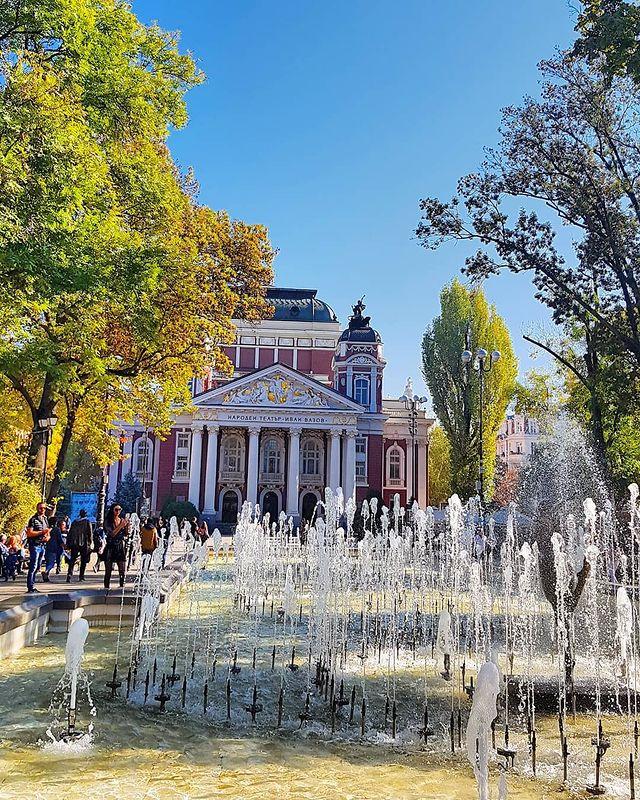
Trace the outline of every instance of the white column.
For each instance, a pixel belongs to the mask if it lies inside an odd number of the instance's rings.
[[[158,511],[158,483],[160,460],[160,451],[161,443],[159,438],[154,435],[153,442],[153,466],[152,479],[151,502],[151,512],[155,515]]]
[[[407,502],[413,497],[413,477],[414,455],[412,439],[409,437],[405,439],[405,451],[406,455],[405,460],[405,482],[407,494],[406,496]]]
[[[350,398],[353,398],[353,368],[351,364],[348,364],[346,370],[346,382],[345,395]]]
[[[134,431],[127,431],[126,434],[127,437],[124,443],[122,453],[123,457],[121,477],[122,479],[132,471],[132,459],[133,439]]]
[[[300,461],[300,428],[296,427],[292,427],[289,431],[288,456],[287,485],[287,495],[286,512],[288,516],[297,516],[299,513],[299,483]]]
[[[377,409],[377,366],[373,366],[371,370],[370,387],[370,401],[369,410],[371,413],[375,413]]]
[[[345,474],[345,478],[343,486],[344,496],[346,501],[351,497],[355,497],[355,472],[356,454],[355,445],[357,432],[354,430],[347,430],[346,435]]]
[[[332,428],[330,432],[329,474],[328,479],[329,487],[334,491],[340,486],[340,470],[341,460],[340,456],[341,436],[341,429],[337,428]]]
[[[111,502],[115,494],[117,488],[118,478],[119,461],[110,464],[108,468],[108,477],[107,500],[107,506]]]
[[[217,460],[218,440],[219,426],[215,425],[207,425],[208,437],[207,451],[205,471],[204,508],[204,513],[208,515],[213,515],[216,513],[215,506],[215,502],[217,479]]]
[[[249,443],[247,473],[247,501],[254,506],[257,502],[258,476],[259,454],[259,443],[260,427],[252,427],[248,429],[249,431]]]
[[[189,491],[188,500],[200,511],[200,484],[201,472],[202,450],[203,428],[200,424],[192,427],[191,441]]]

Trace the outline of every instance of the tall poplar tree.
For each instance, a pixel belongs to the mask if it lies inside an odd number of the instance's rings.
[[[452,490],[464,498],[475,495],[480,461],[480,402],[478,373],[463,364],[461,354],[466,346],[467,328],[471,329],[471,351],[482,348],[488,351],[499,350],[502,356],[484,377],[482,450],[486,495],[491,492],[496,455],[496,437],[515,389],[517,373],[517,361],[513,351],[509,331],[494,307],[489,305],[483,291],[478,288],[468,288],[456,280],[443,288],[440,296],[441,312],[425,332],[422,345],[423,374],[432,397],[434,411],[449,441],[450,449]]]

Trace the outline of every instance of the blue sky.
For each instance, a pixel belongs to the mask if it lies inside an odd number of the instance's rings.
[[[409,374],[420,385],[420,339],[427,324],[438,312],[440,287],[460,272],[466,250],[454,244],[434,252],[421,249],[413,238],[420,196],[450,196],[459,177],[479,166],[484,146],[496,143],[500,109],[538,91],[537,62],[573,39],[574,11],[562,0],[486,0],[480,3],[469,0],[341,0],[276,0],[257,2],[238,0],[134,0],[134,10],[146,23],[155,20],[164,28],[182,31],[182,47],[193,52],[208,80],[188,95],[190,123],[170,138],[173,154],[182,167],[193,166],[201,185],[201,200],[214,208],[226,208],[232,216],[265,224],[279,253],[276,260],[276,285],[316,288],[346,323],[351,303],[366,292],[367,312],[383,337],[387,361],[385,394],[399,395]],[[505,275],[491,279],[484,288],[510,326],[523,372],[532,365],[522,331],[549,318],[544,308],[534,300],[528,278]]]

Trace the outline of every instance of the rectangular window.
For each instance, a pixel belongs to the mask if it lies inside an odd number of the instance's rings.
[[[369,406],[369,380],[365,377],[356,377],[354,380],[354,400],[358,403],[365,406]]]
[[[364,482],[367,478],[367,437],[356,437],[355,451],[356,459],[355,468],[356,480]]]
[[[183,480],[189,478],[189,468],[190,450],[191,436],[189,431],[182,430],[177,432],[176,437],[176,446],[174,470],[174,479]]]

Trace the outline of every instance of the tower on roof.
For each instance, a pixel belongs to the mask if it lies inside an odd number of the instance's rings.
[[[370,316],[364,316],[363,312],[366,308],[363,295],[352,307],[352,311],[347,328],[340,335],[333,363],[334,379],[334,388],[342,394],[359,402],[371,412],[380,412],[382,408],[382,381],[384,365],[382,341],[379,333],[370,326]]]

